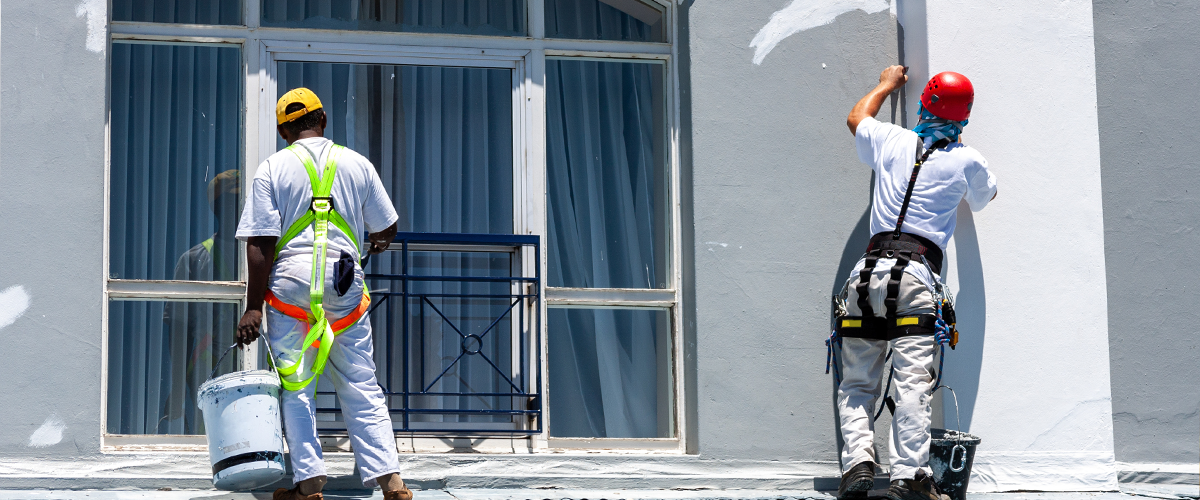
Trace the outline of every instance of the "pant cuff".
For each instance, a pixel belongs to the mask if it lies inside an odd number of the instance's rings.
[[[400,471],[399,467],[397,467],[392,469],[373,474],[369,479],[363,479],[363,486],[369,488],[373,488],[379,486],[377,479],[382,476],[394,473],[399,473]],[[360,475],[362,472],[360,469]],[[369,474],[363,474],[365,476]]]
[[[890,479],[893,481],[901,479],[905,479],[910,480],[915,479],[918,470],[924,471],[926,475],[932,477],[931,469],[927,466],[917,468],[909,466],[894,466],[891,468]]]
[[[327,476],[327,472],[323,466],[304,471],[298,471],[293,468],[293,486],[304,480],[316,477]]]
[[[873,458],[869,456],[860,456],[862,457],[857,457],[846,463],[842,472],[844,474],[857,465],[869,461],[874,462]]]

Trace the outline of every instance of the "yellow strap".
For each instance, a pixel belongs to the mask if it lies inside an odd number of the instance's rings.
[[[896,326],[919,325],[919,317],[913,316],[907,317],[896,318]]]
[[[858,320],[844,319],[841,325],[844,328],[860,328],[862,325],[862,321]]]

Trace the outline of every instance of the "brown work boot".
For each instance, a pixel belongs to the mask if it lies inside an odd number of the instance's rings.
[[[412,492],[408,489],[398,473],[389,473],[378,477],[377,476],[376,481],[383,490],[383,494],[384,500],[411,500],[413,496]]]
[[[411,500],[413,497],[412,491],[403,486],[403,489],[387,491],[383,492],[383,496],[384,500]]]
[[[843,476],[841,480],[837,496],[838,500],[859,499],[866,499],[868,490],[874,485],[875,466],[874,462],[869,460],[860,463],[850,468]]]
[[[299,491],[299,485],[292,489],[279,488],[273,493],[272,500],[323,500],[323,494],[319,492],[309,495],[302,495]]]
[[[934,482],[932,477],[924,473],[924,471],[918,471],[916,477],[910,480],[906,479],[892,480],[886,496],[890,500],[950,500],[949,496],[942,494]]]

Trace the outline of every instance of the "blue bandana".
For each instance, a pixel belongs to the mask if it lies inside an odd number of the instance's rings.
[[[949,120],[938,117],[931,113],[921,104],[919,108],[919,120],[917,125],[912,130],[923,139],[932,138],[932,140],[925,140],[927,144],[943,139],[947,139],[953,142],[957,142],[962,130],[967,124],[969,120],[957,121]]]

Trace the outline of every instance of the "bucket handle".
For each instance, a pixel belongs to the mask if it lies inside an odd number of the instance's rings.
[[[215,377],[215,375],[225,357],[236,347],[240,344],[235,343],[226,348],[220,356],[214,366],[213,370],[208,378],[210,380]],[[267,351],[268,366],[272,372],[277,372],[273,359],[273,352],[271,349],[270,343],[265,334],[260,334],[260,337],[266,345]]]
[[[949,464],[949,469],[954,472],[961,472],[967,465],[967,448],[961,444],[956,444],[952,449]],[[954,460],[955,454],[961,450],[962,455],[961,462],[957,468],[954,465]]]

